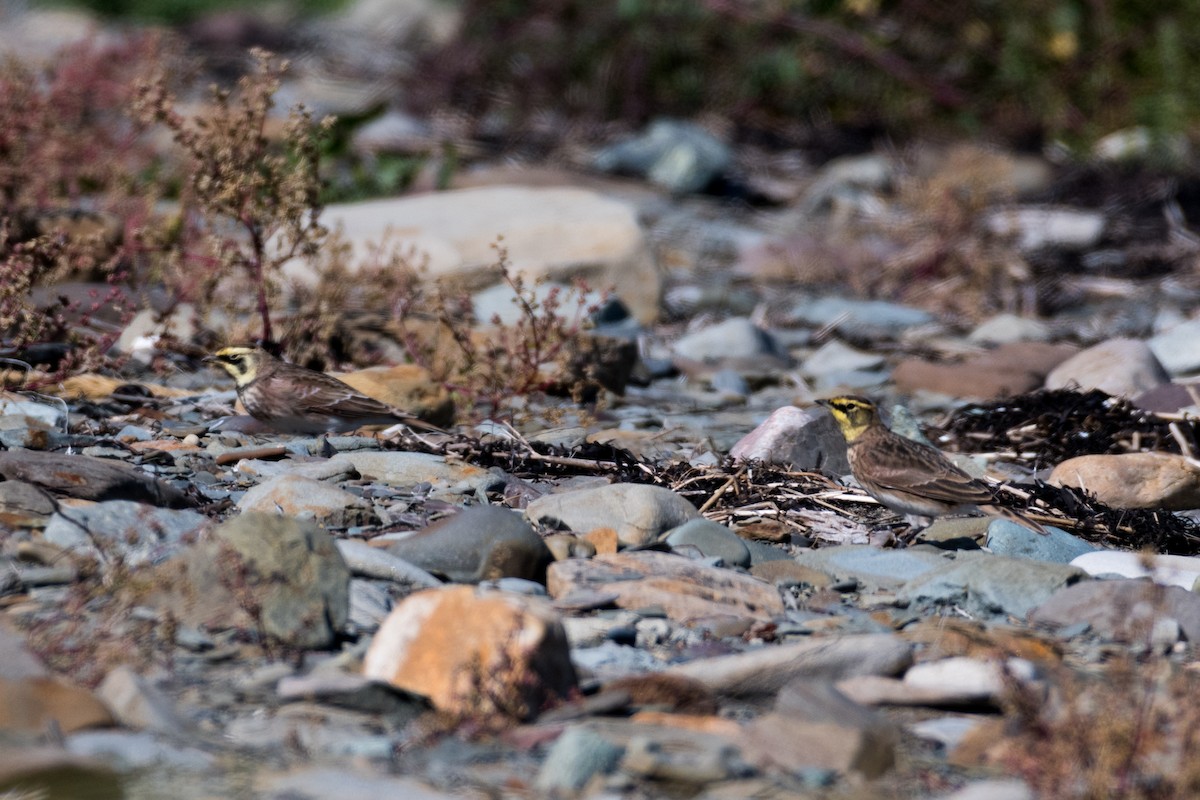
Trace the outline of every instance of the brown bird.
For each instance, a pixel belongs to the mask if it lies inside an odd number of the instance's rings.
[[[938,450],[893,432],[882,423],[877,408],[869,399],[853,396],[840,396],[817,402],[829,410],[847,442],[849,463],[854,477],[865,491],[885,506],[908,517],[916,530],[927,526],[931,518],[957,512],[980,511],[1005,518],[1041,534],[1048,534],[1044,527],[1015,511],[996,504],[996,495],[989,485],[972,477],[957,467]]]
[[[245,347],[225,347],[203,360],[217,364],[233,377],[239,398],[250,416],[281,432],[310,434],[348,431],[367,425],[388,425],[400,423],[415,428],[438,432],[445,431],[408,413],[363,394],[347,384],[331,376],[282,361],[260,349]]]

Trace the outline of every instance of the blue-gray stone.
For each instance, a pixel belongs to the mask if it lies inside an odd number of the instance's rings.
[[[867,545],[844,545],[799,554],[794,558],[797,563],[827,573],[840,579],[855,578],[868,591],[898,589],[911,581],[944,568],[948,561],[946,554],[930,549],[912,548],[904,550],[885,550]]]
[[[1067,564],[1077,557],[1100,549],[1082,539],[1057,528],[1046,526],[1047,534],[1042,535],[1007,519],[995,519],[988,526],[986,544],[990,551],[997,555],[1056,563]]]
[[[896,337],[911,327],[933,323],[935,319],[928,311],[879,300],[858,300],[833,296],[799,301],[791,311],[791,322],[821,327],[833,324],[838,332],[856,337],[873,338]]]
[[[751,563],[751,554],[744,540],[728,527],[704,518],[698,518],[685,523],[668,532],[665,538],[666,543],[674,547],[690,545],[696,547],[706,558],[719,558],[728,566],[748,567]]]
[[[1058,591],[1087,577],[1083,570],[1064,564],[1050,563],[979,553],[959,553],[955,561],[934,572],[912,580],[897,593],[898,599],[913,603],[924,602],[957,606],[972,614],[980,616],[1010,616],[1022,618]]]
[[[597,170],[644,175],[653,183],[675,193],[699,192],[728,167],[732,157],[730,150],[706,130],[692,123],[668,119],[660,119],[654,121],[644,134],[603,149],[594,156],[593,165]]]
[[[624,753],[624,749],[584,726],[576,726],[568,729],[557,739],[546,756],[535,782],[536,789],[549,794],[579,792],[595,774],[608,774],[615,769]]]

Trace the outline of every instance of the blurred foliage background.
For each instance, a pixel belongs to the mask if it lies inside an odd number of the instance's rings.
[[[419,53],[406,90],[414,110],[452,107],[480,120],[521,127],[548,113],[574,120],[639,124],[654,116],[718,114],[743,131],[796,142],[821,131],[859,131],[904,137],[931,132],[989,136],[1017,146],[1035,147],[1055,138],[1077,146],[1119,129],[1141,124],[1159,139],[1192,132],[1200,114],[1200,39],[1190,33],[1200,29],[1200,3],[1184,0],[1147,3],[1134,0],[890,0],[434,0],[462,7],[464,21],[455,38]],[[181,23],[205,13],[245,5],[222,0],[84,0],[81,4],[106,14]],[[340,0],[291,0],[291,10],[310,15],[334,10]]]

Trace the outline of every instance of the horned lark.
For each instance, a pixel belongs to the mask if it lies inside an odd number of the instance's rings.
[[[399,423],[415,428],[436,431],[440,429],[414,416],[361,393],[334,377],[281,361],[263,350],[246,347],[227,347],[204,359],[221,367],[233,377],[239,398],[249,415],[281,432],[304,433],[344,432],[366,425],[387,425]]]
[[[908,517],[916,529],[919,521],[928,524],[930,518],[955,512],[976,510],[1003,517],[1041,534],[1048,533],[1041,525],[1010,509],[998,505],[992,488],[962,471],[936,449],[894,433],[882,423],[876,406],[870,400],[853,396],[841,396],[817,402],[829,410],[847,442],[849,463],[854,477],[865,491],[885,506]]]

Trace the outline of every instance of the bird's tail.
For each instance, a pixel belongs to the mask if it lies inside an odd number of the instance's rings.
[[[1001,517],[1037,533],[1043,535],[1048,535],[1049,532],[1040,524],[1030,519],[1024,515],[1012,509],[997,505],[980,505],[980,510],[993,515]]]

